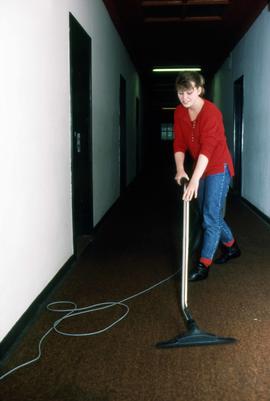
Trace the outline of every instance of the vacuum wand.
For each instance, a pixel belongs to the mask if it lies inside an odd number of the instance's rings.
[[[156,348],[171,348],[192,346],[215,345],[234,343],[236,339],[229,337],[220,337],[200,330],[190,312],[188,306],[188,271],[189,249],[189,228],[190,206],[190,201],[183,201],[183,226],[182,249],[182,269],[181,292],[181,307],[182,313],[187,330],[187,331],[169,340],[156,343]],[[187,186],[188,180],[184,178],[180,182],[185,192]]]
[[[185,317],[186,321],[192,320],[191,314],[188,309],[188,271],[188,267],[189,245],[189,210],[190,212],[189,202],[185,201],[183,203],[183,226],[186,228],[183,230],[182,251],[182,282],[181,301],[181,305],[184,317]],[[184,191],[186,190],[187,182],[189,182],[185,179],[182,179],[182,183],[184,180]]]

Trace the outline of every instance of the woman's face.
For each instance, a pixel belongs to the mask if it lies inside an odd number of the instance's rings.
[[[191,82],[191,85],[189,89],[178,89],[177,94],[179,99],[181,103],[184,107],[188,108],[194,105],[200,96],[201,92],[201,87],[196,87],[194,82]]]

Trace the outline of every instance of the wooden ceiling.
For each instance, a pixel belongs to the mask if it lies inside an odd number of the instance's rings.
[[[262,10],[269,2],[269,0],[103,0],[120,35],[130,54],[132,59],[138,70],[145,77],[149,77],[153,66],[184,66],[197,65],[202,67],[205,76],[211,76],[224,61],[234,47],[251,25]],[[160,84],[162,89],[162,80]]]

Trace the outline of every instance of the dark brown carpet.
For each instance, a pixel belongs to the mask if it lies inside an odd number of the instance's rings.
[[[270,401],[270,268],[270,229],[266,224],[238,200],[232,199],[227,206],[227,215],[243,253],[242,257],[222,266],[212,267],[208,280],[190,285],[189,290],[189,304],[194,317],[200,328],[219,335],[236,337],[239,341],[233,345],[185,348],[170,350],[156,350],[155,342],[171,338],[185,330],[178,306],[178,280],[174,279],[150,292],[128,302],[130,312],[127,318],[109,331],[94,337],[72,338],[51,333],[43,345],[43,353],[40,361],[13,374],[0,383],[0,401],[248,401]],[[116,205],[99,229],[95,240],[81,256],[75,267],[51,300],[74,300],[80,307],[101,302],[121,300],[157,282],[176,271],[180,265],[180,212],[178,192],[173,180],[173,174],[163,166],[159,171],[139,178]],[[39,339],[59,315],[44,310],[5,365],[7,370],[35,356]],[[121,306],[115,308],[86,315],[66,321],[61,328],[75,332],[86,332],[100,329],[122,314]]]

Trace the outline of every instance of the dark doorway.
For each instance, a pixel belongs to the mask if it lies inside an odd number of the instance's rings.
[[[72,159],[72,189],[73,211],[73,233],[75,254],[78,253],[78,241],[91,233],[93,226],[93,221],[92,180],[92,143],[91,120],[91,38],[72,15],[70,13],[70,65],[71,107]]]
[[[120,194],[121,192],[122,194],[126,187],[127,176],[127,164],[126,160],[127,156],[126,145],[126,83],[125,79],[121,76],[120,77],[119,102],[120,104],[120,119],[119,124],[120,122]]]
[[[244,79],[242,75],[241,77],[234,82],[234,157],[235,175],[233,185],[234,191],[241,196],[242,190],[242,155],[243,133],[243,116],[244,94]]]

